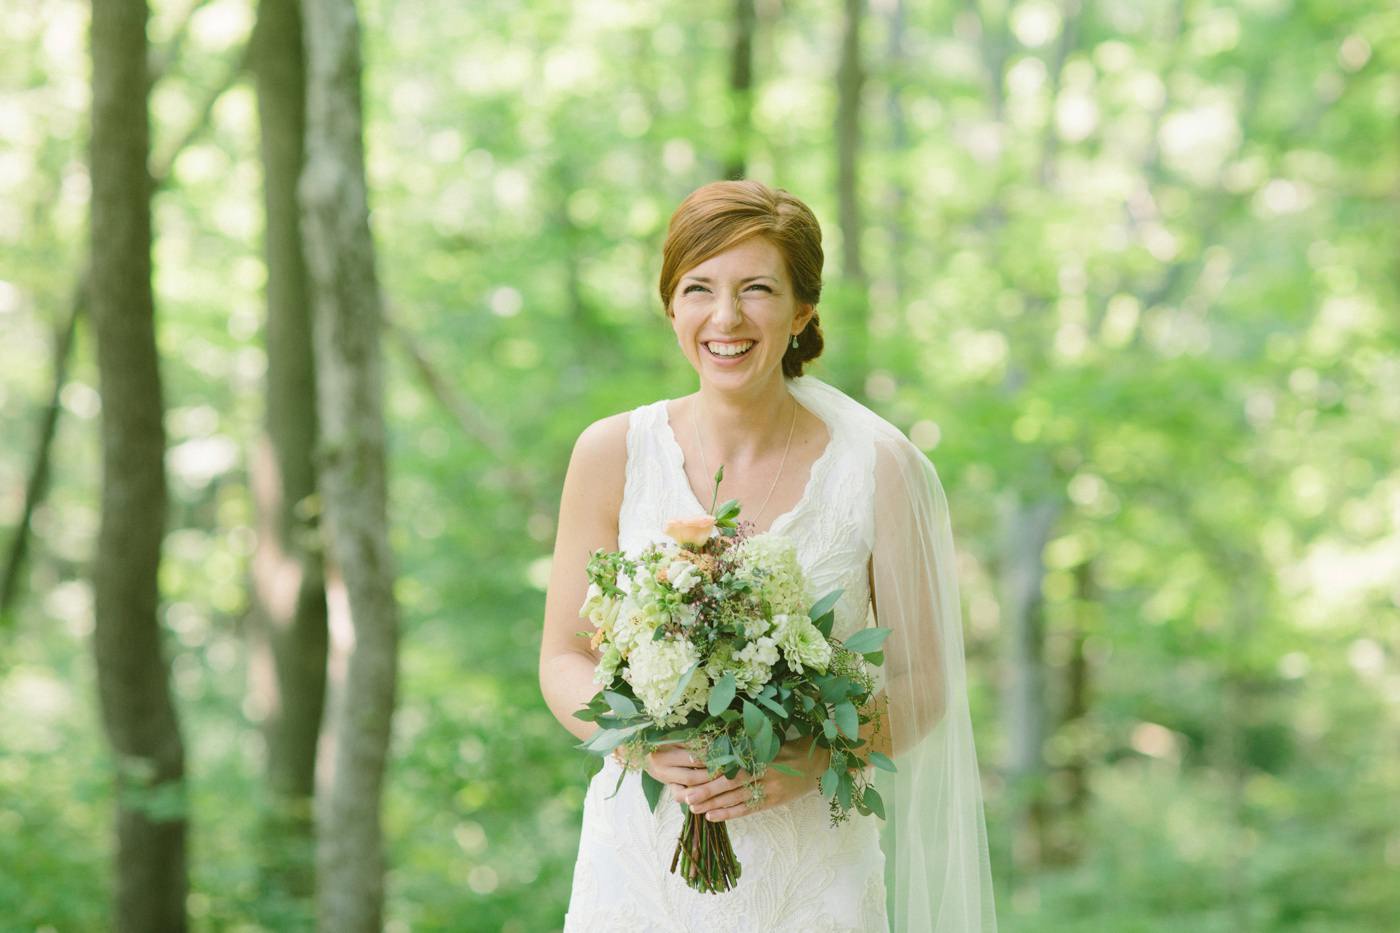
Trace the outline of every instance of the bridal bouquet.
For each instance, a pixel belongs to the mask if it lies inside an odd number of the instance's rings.
[[[867,712],[874,684],[869,666],[884,663],[881,647],[889,629],[865,628],[842,642],[830,636],[840,588],[812,604],[793,541],[779,534],[752,534],[752,523],[738,522],[738,500],[729,500],[708,514],[668,521],[663,533],[672,540],[650,545],[634,557],[598,549],[588,561],[589,590],[579,614],[594,623],[595,632],[580,632],[602,656],[593,679],[605,688],[574,716],[598,723],[601,729],[577,747],[605,757],[622,745],[629,761],[618,781],[649,752],[667,744],[684,743],[713,777],[721,771],[732,780],[741,769],[757,779],[769,766],[799,777],[800,771],[775,761],[783,742],[811,736],[810,756],[818,745],[831,750],[830,765],[819,779],[819,792],[829,802],[833,826],[848,818],[850,808],[884,818],[883,801],[863,773],[868,764],[894,772],[894,763],[859,736],[860,725],[876,718]],[[741,873],[724,821],[701,820],[682,802],[686,817],[671,861],[694,890],[718,893],[733,888]],[[654,813],[664,785],[639,766],[647,802]],[[716,490],[724,475],[722,466],[715,477]]]

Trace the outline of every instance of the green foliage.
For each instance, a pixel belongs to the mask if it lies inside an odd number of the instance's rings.
[[[868,282],[843,281],[831,247],[821,310],[828,348],[810,371],[861,396],[930,453],[946,486],[958,547],[971,706],[983,769],[1002,931],[1358,931],[1386,929],[1400,913],[1394,811],[1400,767],[1384,740],[1397,726],[1396,437],[1400,432],[1397,308],[1400,24],[1390,4],[1086,4],[1069,24],[1057,4],[909,7],[903,55],[871,59],[859,186]],[[571,444],[589,421],[695,387],[654,294],[666,219],[683,194],[714,177],[732,142],[724,96],[730,24],[703,4],[631,4],[624,13],[553,3],[469,7],[431,1],[412,10],[365,3],[367,137],[374,223],[393,328],[385,333],[393,534],[403,618],[400,701],[385,806],[390,924],[411,930],[555,930],[567,901],[583,795],[597,759],[579,753],[539,696],[536,659],[558,491]],[[161,610],[189,757],[185,787],[165,801],[190,817],[194,929],[308,929],[307,905],[270,900],[258,883],[258,856],[304,858],[256,835],[264,806],[241,625],[255,531],[245,463],[258,446],[263,371],[257,102],[247,81],[220,99],[155,202],[157,305],[172,489]],[[87,567],[97,527],[99,401],[88,329],[78,329],[45,501],[32,518],[24,601],[0,628],[0,917],[16,929],[106,927],[116,776],[96,716]],[[51,375],[51,336],[69,306],[86,249],[84,4],[59,0],[0,12],[0,67],[7,85],[0,204],[0,543],[10,544]],[[839,37],[840,9],[831,3],[773,10],[760,24],[757,74],[749,170],[811,202],[832,244],[845,240],[831,174],[832,87],[818,69]],[[1001,504],[1009,497],[1063,508],[1042,555],[1048,852],[1035,870],[1012,869],[1017,794],[1006,774]],[[202,9],[151,103],[157,152],[184,136],[249,23],[217,2]],[[812,713],[812,696],[758,696],[755,746],[782,711]],[[885,801],[828,771],[819,791],[880,813]],[[188,5],[155,4],[150,36],[168,43]],[[1086,665],[1088,709],[1066,715],[1075,659]],[[397,334],[408,333],[443,383],[430,391]],[[847,702],[819,733],[829,743],[853,734]],[[593,721],[630,715],[621,693],[601,698]],[[850,679],[828,676],[822,701],[847,697]],[[856,334],[870,340],[863,370],[847,358]],[[866,14],[882,40],[893,24],[873,5]],[[883,662],[880,641],[851,649]]]

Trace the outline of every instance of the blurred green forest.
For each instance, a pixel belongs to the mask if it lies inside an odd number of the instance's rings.
[[[749,94],[732,89],[735,4],[364,0],[365,107],[371,215],[389,318],[384,334],[392,532],[403,618],[400,691],[386,800],[389,930],[547,931],[563,924],[586,782],[597,765],[549,713],[538,690],[538,648],[559,492],[572,441],[591,420],[696,386],[655,296],[665,222],[681,197],[742,159],[746,175],[797,193],[822,219],[827,249],[824,356],[810,372],[862,398],[929,452],[948,491],[958,546],[972,704],[1003,931],[1382,931],[1400,928],[1400,28],[1389,0],[975,0],[960,2],[757,0]],[[256,98],[239,66],[256,11],[248,0],[155,0],[148,35],[163,58],[152,93],[153,171],[169,168],[154,204],[156,300],[172,493],[160,609],[189,761],[191,918],[198,930],[303,929],[306,907],[258,897],[256,818],[264,788],[243,643],[254,526],[246,464],[262,418],[264,274]],[[95,705],[89,565],[99,516],[99,398],[89,329],[82,323],[64,380],[48,488],[32,519],[18,602],[0,621],[0,930],[102,930],[110,898],[111,768]],[[4,5],[0,20],[0,548],[11,549],[86,250],[89,72],[86,4],[49,0]],[[837,141],[848,6],[859,14],[858,138],[844,171]]]

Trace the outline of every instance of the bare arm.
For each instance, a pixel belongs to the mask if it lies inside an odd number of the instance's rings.
[[[574,446],[564,482],[546,602],[539,665],[539,678],[542,695],[554,716],[573,736],[586,741],[599,727],[572,715],[602,689],[591,679],[599,658],[577,631],[593,631],[592,623],[578,615],[589,585],[584,571],[590,554],[597,549],[616,550],[618,546],[617,518],[621,503],[626,464],[626,435],[630,413],[624,412],[594,422],[581,433]]]

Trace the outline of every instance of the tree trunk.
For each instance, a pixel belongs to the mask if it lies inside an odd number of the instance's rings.
[[[1008,674],[1004,704],[1009,756],[1007,774],[1014,802],[1013,855],[1015,866],[1030,869],[1040,865],[1045,847],[1046,813],[1046,777],[1043,751],[1045,740],[1044,604],[1041,590],[1044,571],[1042,555],[1061,507],[1053,500],[1025,501],[1015,492],[1004,511],[1001,568],[1003,622],[1007,640]]]
[[[734,0],[734,35],[731,55],[730,86],[730,101],[732,117],[725,171],[725,179],[743,179],[746,175],[749,150],[753,93],[753,43],[756,17],[754,0]]]
[[[396,691],[398,611],[393,597],[394,565],[387,534],[386,467],[380,346],[383,314],[368,214],[361,121],[361,73],[358,17],[352,0],[303,0],[309,67],[306,162],[299,189],[308,264],[313,279],[317,401],[321,433],[317,462],[327,560],[330,641],[326,728],[317,753],[317,899],[319,927],[334,933],[381,930],[385,870],[379,808]]]
[[[841,272],[846,300],[842,302],[836,345],[841,347],[840,380],[851,394],[863,399],[865,378],[868,374],[868,293],[865,270],[861,258],[862,221],[859,208],[858,162],[861,136],[860,107],[864,81],[860,50],[864,0],[846,0],[840,59],[837,75],[838,104],[836,125],[838,217],[841,234]]]
[[[296,189],[304,159],[306,77],[298,0],[261,0],[252,45],[252,66],[256,79],[265,185],[267,292],[267,375],[265,427],[249,464],[259,537],[252,562],[249,662],[250,693],[267,748],[266,775],[270,804],[264,815],[261,861],[265,899],[310,898],[314,889],[312,822],[315,758],[324,700],[327,645],[325,586],[320,547],[315,538],[315,472],[312,460],[317,431],[311,311]]]
[[[889,155],[890,178],[886,194],[886,226],[890,244],[889,275],[894,306],[898,311],[894,326],[902,333],[908,326],[903,313],[908,290],[905,269],[907,256],[910,250],[912,224],[908,218],[909,186],[904,174],[909,162],[910,139],[902,101],[908,57],[905,50],[906,13],[904,0],[893,0],[888,9],[888,38],[884,67],[888,77],[886,96],[887,118],[890,126]]]
[[[151,268],[151,243],[146,8],[145,0],[95,0],[92,10],[91,253],[89,306],[93,319],[102,410],[101,431],[103,464],[100,530],[93,565],[96,670],[103,725],[116,759],[117,788],[114,928],[120,931],[180,931],[186,928],[185,901],[187,890],[184,754],[158,622],[158,572],[167,511],[162,392],[155,339]]]

